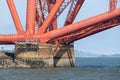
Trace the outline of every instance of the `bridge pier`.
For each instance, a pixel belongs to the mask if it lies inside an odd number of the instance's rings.
[[[73,45],[60,45],[46,44],[42,44],[34,42],[27,43],[23,42],[18,42],[17,44],[16,42],[15,51],[15,58],[16,56],[15,60],[18,60],[15,62],[23,63],[23,64],[27,66],[25,67],[34,68],[46,68],[61,67],[74,67],[75,62],[74,55],[74,49]]]

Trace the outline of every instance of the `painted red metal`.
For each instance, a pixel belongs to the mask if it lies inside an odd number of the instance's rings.
[[[50,24],[49,29],[50,31],[56,29],[57,29],[57,14],[54,16],[55,20],[53,21],[54,22]],[[48,5],[49,9],[49,13],[50,13],[54,6],[56,2],[56,0],[49,0],[49,4]]]
[[[0,37],[0,44],[14,44],[18,41],[23,41],[24,40],[25,42],[24,38],[25,40],[25,36],[24,35],[12,34],[3,34],[5,35],[1,34]]]
[[[6,0],[11,13],[12,17],[14,21],[15,27],[16,25],[17,33],[19,34],[23,34],[24,33],[20,20],[15,7],[13,0]]]
[[[71,13],[68,14],[68,17],[66,21],[65,20],[65,25],[67,25],[72,24],[78,13],[83,4],[85,0],[78,0],[74,8],[71,12]]]
[[[114,10],[117,6],[117,4],[118,0],[109,0],[109,9],[110,11]]]
[[[89,18],[85,20],[78,22],[74,24],[69,25],[59,29],[51,31],[47,33],[45,33],[42,35],[37,35],[37,34],[33,37],[41,38],[41,40],[40,38],[41,42],[47,42],[54,39],[64,36],[69,34],[74,33],[85,28],[89,26],[103,22],[111,19],[115,17],[116,17],[120,16],[120,8],[118,9],[117,9],[113,11],[104,13],[105,14],[101,14],[97,16],[95,16],[91,18]]]
[[[81,7],[85,0],[67,0],[67,3],[66,0],[27,0],[27,8],[26,27],[26,31],[23,30],[17,11],[14,4],[13,0],[6,0],[8,5],[14,22],[17,32],[17,34],[0,34],[0,44],[15,44],[16,42],[23,41],[23,42],[30,41],[37,41],[40,43],[51,43],[58,44],[56,43],[63,44],[68,44],[79,39],[81,39],[96,33],[113,27],[119,25],[120,25],[120,8],[116,9],[117,0],[110,0],[110,11],[107,12],[84,20],[80,21],[76,23],[72,24]],[[73,2],[75,2],[75,6],[71,7],[73,8],[70,7],[68,15],[66,20],[65,21],[65,26],[62,27],[64,28],[59,28],[57,27],[57,23],[61,21],[57,21],[58,16],[63,12],[68,5],[73,4]],[[37,27],[38,28],[35,33],[35,27]],[[37,26],[35,25],[36,23],[37,25]],[[98,27],[99,26],[101,27]]]
[[[36,1],[38,2],[36,10],[36,22],[38,29],[42,24],[44,19],[43,15],[44,17],[43,11],[44,5],[40,5],[42,4],[41,1],[41,0]],[[41,11],[41,13],[38,12]],[[45,4],[45,1],[44,2]]]
[[[39,29],[37,34],[44,34],[42,33],[46,32],[47,29],[50,24],[50,23],[54,18],[54,17],[57,13],[57,12],[64,1],[65,0],[58,0],[54,6],[54,7],[51,11],[46,19],[43,23],[43,24]]]
[[[33,34],[34,34],[35,30],[35,20],[36,12],[36,8],[37,0],[27,0],[27,16],[26,20],[27,18],[26,25],[26,34],[28,39],[30,39]]]
[[[55,39],[60,43],[58,44],[69,44],[77,40],[79,40],[83,38],[87,37],[93,34],[103,31],[107,29],[112,28],[116,26],[120,25],[120,16],[115,18],[114,18],[110,20],[103,22],[90,26],[86,27],[86,28],[79,31],[75,33],[73,33],[69,35],[59,38]]]

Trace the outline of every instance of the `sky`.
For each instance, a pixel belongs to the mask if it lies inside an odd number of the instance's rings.
[[[115,54],[120,54],[120,36],[119,38],[120,32],[120,26],[117,26],[117,27],[104,31],[88,37],[74,42],[75,51],[76,50],[87,52],[89,52],[97,54],[104,54],[108,55]],[[108,11],[109,7],[109,3],[108,1],[110,0],[85,0],[85,2],[82,7],[74,22],[74,23],[85,19],[91,17],[105,12]],[[14,24],[10,15],[10,13],[8,9],[8,7],[6,3],[6,0],[0,0],[0,25],[1,29],[0,30],[0,34],[11,34],[16,33],[15,27],[14,26],[13,28]],[[26,17],[26,1],[24,0],[14,0],[15,4],[17,8],[18,13],[20,17],[21,22],[22,20],[22,25],[25,26],[26,19],[25,15]],[[63,13],[64,14],[60,16],[59,19],[61,22],[57,25],[59,26],[63,26],[63,22],[62,22],[64,18],[65,14]],[[119,1],[117,7],[120,7],[120,0]],[[10,49],[10,46],[5,46],[9,49]],[[0,47],[2,46],[4,45],[0,45]],[[25,27],[24,28],[25,30]]]
[[[120,36],[119,38],[120,32],[120,26],[117,26],[117,27],[110,29],[107,30],[96,34],[83,39],[79,40],[74,43],[75,45],[75,49],[78,50],[87,52],[91,52],[97,54],[104,54],[108,55],[115,54],[120,54]],[[109,7],[108,8],[109,3],[108,1],[110,0],[86,0],[85,3],[82,8],[78,15],[78,18],[77,16],[76,21],[79,21],[89,17],[97,15],[105,12],[108,11]],[[120,0],[119,1],[117,7],[119,7],[120,9]]]

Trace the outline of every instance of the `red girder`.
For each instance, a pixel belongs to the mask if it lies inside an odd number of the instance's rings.
[[[117,4],[118,0],[109,0],[109,9],[110,11],[114,10],[117,6]]]
[[[27,18],[26,23],[26,34],[28,39],[32,38],[31,37],[31,35],[32,37],[35,31],[35,22],[36,10],[37,0],[27,0],[27,16],[26,20]]]
[[[86,32],[85,34],[77,36],[76,39],[69,41],[69,43],[73,42],[80,39],[87,37],[94,34],[98,33],[107,29],[109,29],[117,26],[120,25],[120,16],[118,17],[107,22],[108,21],[106,21],[100,24],[102,25],[98,26],[98,28],[96,28],[90,31],[91,32]]]
[[[13,0],[6,0],[11,13],[15,26],[17,30],[18,35],[19,34],[23,34],[24,33],[20,20],[15,7]]]
[[[72,24],[75,18],[79,11],[85,0],[78,0],[74,8],[71,12],[72,13],[68,13],[69,15],[65,23],[65,25],[67,25]]]
[[[37,34],[33,36],[39,38],[40,38],[40,42],[45,42],[43,43],[48,42],[52,40],[60,37],[65,36],[69,34],[74,33],[89,26],[103,22],[114,18],[120,16],[120,8],[119,8],[113,11],[104,13],[97,16],[95,16],[91,18],[89,18],[85,20],[72,24],[59,29],[55,30],[45,33],[42,35],[37,35]]]
[[[16,41],[23,40],[25,39],[25,36],[24,35],[12,34],[1,34],[0,37],[0,44],[15,44]]]
[[[46,32],[47,29],[50,23],[54,18],[54,17],[57,13],[57,12],[64,1],[65,0],[58,0],[52,9],[48,16],[45,20],[42,25],[38,30],[37,34],[44,34],[42,33]]]
[[[42,26],[44,20],[45,20],[44,16],[44,12],[45,4],[48,2],[45,0],[38,0],[38,2],[36,10],[36,20],[38,28]]]
[[[87,37],[94,34],[105,30],[116,26],[120,25],[120,16],[115,18],[114,18],[107,21],[102,22],[91,26],[88,26],[88,27],[77,32],[66,36],[64,37],[59,38],[57,39],[60,45],[61,44],[69,44],[77,40],[79,40],[83,38]]]
[[[68,44],[79,39],[86,37],[101,31],[111,28],[115,26],[120,25],[120,8],[116,9],[115,10],[116,6],[117,0],[110,0],[110,11],[84,20],[76,23],[72,24],[82,5],[85,0],[27,0],[27,4],[26,27],[26,31],[23,30],[17,11],[14,4],[13,0],[6,0],[8,4],[13,20],[17,31],[17,34],[0,34],[0,44],[14,44],[18,41],[37,41],[41,43],[51,43],[53,40],[56,45],[56,43],[63,44]],[[77,1],[74,7],[70,8],[70,13],[67,17],[66,21],[65,22],[65,26],[62,28],[56,28],[58,27],[57,24],[59,21],[57,23],[58,14],[59,16],[67,6],[74,1]],[[36,26],[38,28],[35,30]],[[46,9],[48,10],[45,10]]]
[[[50,23],[49,29],[50,31],[56,29],[57,29],[57,14],[55,14],[54,19],[55,19],[52,23],[51,25]],[[49,13],[50,13],[56,2],[56,0],[49,0],[49,5],[48,3],[49,9]]]
[[[46,0],[43,1],[44,5],[43,3],[43,6],[41,0],[38,0],[37,3],[38,3],[36,9],[36,18],[35,22],[36,20],[35,33],[36,33],[39,27],[42,26],[44,19],[44,15],[43,11],[44,13],[44,8],[46,1]]]

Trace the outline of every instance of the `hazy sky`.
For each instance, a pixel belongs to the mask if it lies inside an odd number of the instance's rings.
[[[91,36],[80,40],[75,42],[75,49],[82,51],[95,53],[98,54],[120,54],[120,36],[119,38],[120,32],[120,26],[117,26],[117,27],[107,30],[97,34]],[[109,6],[108,8],[109,3],[107,2],[110,0],[86,0],[86,1],[81,10],[79,13],[78,18],[77,16],[76,21],[78,21],[82,19],[88,18],[88,17],[92,16],[108,11]],[[119,9],[120,7],[120,0],[119,0],[118,5]]]
[[[83,51],[86,52],[90,52],[98,54],[113,54],[115,53],[120,54],[120,36],[119,38],[120,32],[120,26],[113,28],[97,34],[91,36],[77,41],[73,44],[75,44],[75,50]],[[109,5],[108,1],[110,0],[86,0],[79,13],[76,19],[75,18],[75,22],[88,18],[92,16],[94,16],[102,13],[108,11]],[[0,25],[1,29],[0,30],[0,34],[9,33],[16,33],[15,27],[14,26],[13,28],[14,24],[10,15],[10,13],[7,6],[6,1],[7,0],[0,0]],[[21,20],[22,21],[22,25],[25,26],[26,16],[25,18],[26,14],[26,1],[24,0],[14,0],[17,7],[18,12]],[[63,17],[63,15],[58,18],[61,20],[61,23],[57,24],[60,26],[62,26],[62,22],[64,15]],[[120,6],[120,0],[119,0],[118,5],[119,8]]]

